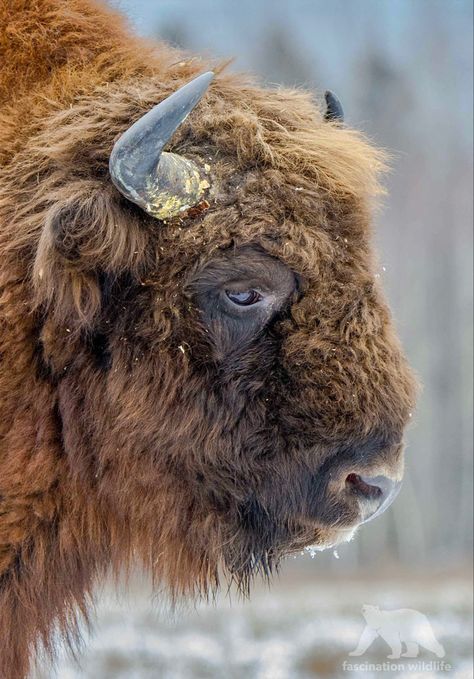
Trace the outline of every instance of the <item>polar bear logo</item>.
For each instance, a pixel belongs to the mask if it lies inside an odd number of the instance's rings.
[[[366,626],[363,631],[356,649],[349,653],[350,656],[359,656],[365,653],[375,639],[379,636],[391,647],[391,654],[386,657],[390,659],[397,659],[401,657],[414,658],[418,657],[420,646],[430,651],[440,658],[445,657],[445,651],[442,645],[437,641],[427,617],[420,612],[412,609],[382,610],[377,606],[369,605],[363,605],[362,614],[366,621]],[[402,643],[406,645],[406,651],[402,653]]]

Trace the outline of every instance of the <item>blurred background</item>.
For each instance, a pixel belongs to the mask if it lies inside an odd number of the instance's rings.
[[[342,101],[349,125],[359,128],[392,154],[392,171],[387,181],[389,194],[376,221],[381,272],[406,351],[424,386],[408,437],[407,471],[403,489],[392,509],[360,531],[355,541],[332,552],[286,560],[270,591],[257,586],[250,603],[223,596],[213,605],[170,613],[161,600],[153,607],[139,576],[117,602],[107,586],[99,601],[97,629],[79,666],[65,659],[59,671],[59,677],[192,679],[199,677],[278,679],[378,675],[377,670],[343,670],[364,626],[360,608],[367,602],[385,608],[414,608],[426,614],[446,652],[445,661],[453,666],[449,676],[472,677],[471,639],[472,467],[472,292],[472,210],[473,102],[472,3],[468,0],[113,0],[113,4],[127,14],[138,32],[214,58],[236,57],[230,69],[253,72],[269,86],[283,84],[317,91],[334,90]],[[389,671],[392,676],[446,676],[446,670],[437,666],[410,669],[406,660],[403,667]],[[390,649],[379,638],[360,660],[385,662]],[[427,650],[418,657],[427,663],[438,659]]]

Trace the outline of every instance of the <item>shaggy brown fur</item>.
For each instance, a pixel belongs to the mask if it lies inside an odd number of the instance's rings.
[[[378,192],[377,175],[383,166],[380,154],[353,131],[325,121],[308,94],[290,90],[265,90],[237,76],[219,74],[206,96],[172,140],[172,150],[211,164],[214,190],[209,211],[180,222],[162,224],[126,201],[111,184],[107,160],[115,138],[145,111],[209,66],[161,45],[157,48],[129,36],[119,17],[90,0],[1,0],[0,19],[0,678],[24,678],[40,642],[50,650],[55,629],[72,641],[94,584],[109,570],[141,562],[176,595],[194,595],[216,587],[221,566],[245,587],[253,572],[269,572],[281,555],[308,543],[331,544],[357,520],[354,507],[340,497],[342,481],[353,469],[401,476],[401,438],[413,401],[413,382],[395,336],[388,311],[375,279],[369,222],[372,198]],[[198,302],[200,289],[216,266],[235,267],[233,254],[259,262],[274,256],[297,277],[298,287],[284,309],[252,338],[230,351],[218,333],[210,333]]]

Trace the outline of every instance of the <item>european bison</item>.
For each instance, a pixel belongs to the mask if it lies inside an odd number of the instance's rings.
[[[73,641],[95,583],[106,574],[140,562],[175,596],[194,596],[216,588],[221,570],[246,590],[254,573],[269,575],[281,556],[308,545],[329,546],[349,538],[356,526],[383,510],[395,496],[402,476],[402,435],[413,405],[414,386],[377,281],[371,243],[370,214],[383,161],[379,152],[343,123],[340,102],[329,92],[320,108],[302,91],[260,88],[246,79],[218,71],[214,80],[204,61],[131,37],[119,17],[90,0],[3,0],[0,11],[1,68],[0,77],[0,362],[0,676],[4,679],[24,678],[39,645],[51,650],[54,630]]]

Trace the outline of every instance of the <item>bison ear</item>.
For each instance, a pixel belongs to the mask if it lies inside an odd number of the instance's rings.
[[[73,195],[70,199],[56,205],[52,208],[48,216],[40,245],[59,255],[64,259],[70,262],[78,260],[85,254],[90,259],[88,251],[93,250],[99,253],[108,237],[107,229],[111,220],[111,207],[112,201],[106,199],[106,195],[100,193],[92,184],[88,184],[79,195]]]
[[[339,100],[335,94],[328,90],[325,93],[326,111],[323,118],[327,121],[333,121],[342,123],[344,120],[344,114],[342,106]]]
[[[79,246],[80,244],[78,236],[78,227],[81,221],[80,217],[80,213],[76,205],[68,204],[53,214],[49,224],[51,239],[51,243],[55,250],[65,259],[69,261],[73,261],[79,258],[80,254]]]

